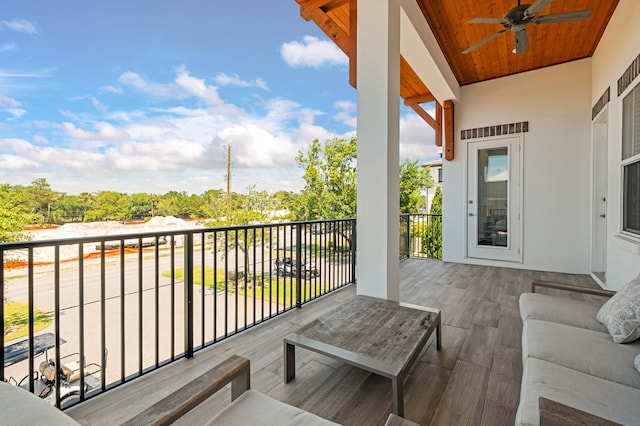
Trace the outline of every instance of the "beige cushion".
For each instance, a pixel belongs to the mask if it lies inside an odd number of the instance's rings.
[[[0,410],[1,416],[0,423],[14,426],[23,425],[27,426],[38,425],[78,425],[78,423],[58,409],[48,403],[25,390],[17,386],[11,385],[5,382],[0,382]]]
[[[625,285],[625,286],[605,303],[599,311],[597,315],[597,320],[601,323],[606,326],[613,339],[617,343],[627,343],[635,340],[640,337],[640,275]]]
[[[207,425],[248,425],[252,426],[257,425],[265,426],[274,425],[280,426],[287,425],[302,425],[306,426],[323,425],[335,425],[337,424],[293,406],[281,402],[253,390],[248,390],[212,419]]]
[[[519,302],[520,312],[523,322],[530,319],[544,320],[588,329],[607,333],[607,328],[601,324],[596,320],[596,316],[606,299],[602,298],[602,303],[596,303],[586,302],[568,298],[536,293],[523,293],[520,297]]]
[[[636,373],[633,365],[634,359],[640,350],[640,341],[626,345],[619,345],[612,342],[608,334],[545,321],[529,320],[524,323],[522,341],[523,365],[527,358],[537,358],[580,371],[584,373],[630,386],[640,389],[640,374]]]
[[[538,398],[542,396],[561,403],[623,425],[637,425],[640,418],[640,390],[632,387],[606,380],[546,361],[535,358],[528,358],[524,365],[520,401],[516,416],[515,425],[539,425],[539,413]]]

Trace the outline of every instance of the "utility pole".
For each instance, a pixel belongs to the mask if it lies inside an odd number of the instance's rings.
[[[228,218],[231,219],[231,148],[230,144],[227,148],[227,198],[226,196],[228,214]]]

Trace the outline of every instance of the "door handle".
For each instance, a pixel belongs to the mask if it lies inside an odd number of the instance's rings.
[[[474,213],[470,213],[467,215],[472,216],[476,216]]]
[[[600,214],[601,219],[602,218],[605,218],[607,216],[604,214]]]

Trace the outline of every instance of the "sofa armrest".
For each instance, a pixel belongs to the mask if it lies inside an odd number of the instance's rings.
[[[139,425],[143,424],[154,425],[166,425],[171,424],[229,383],[231,383],[232,402],[250,388],[250,361],[237,355],[233,355],[227,359],[158,402],[154,404],[125,423],[125,425]]]
[[[536,292],[536,288],[539,287],[555,289],[581,293],[606,297],[610,297],[617,293],[611,290],[607,290],[598,288],[593,288],[569,284],[554,282],[550,281],[536,280],[532,280],[531,285],[531,290],[534,294]]]
[[[584,425],[615,426],[620,426],[619,424],[586,412],[543,397],[539,397],[540,426]]]

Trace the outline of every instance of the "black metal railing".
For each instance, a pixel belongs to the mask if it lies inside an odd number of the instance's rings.
[[[190,357],[195,352],[355,281],[355,219],[337,220],[167,231],[0,244],[0,291],[9,304],[0,306],[0,317],[5,331],[0,339],[0,379],[18,384],[61,407],[69,406],[124,383],[182,357]],[[22,314],[9,320],[7,307],[23,304]],[[6,337],[21,327],[23,338]]]
[[[400,258],[418,257],[442,259],[442,215],[428,214],[402,214],[400,217]]]

